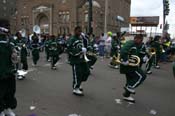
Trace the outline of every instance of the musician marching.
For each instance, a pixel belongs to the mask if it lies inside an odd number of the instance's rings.
[[[112,55],[109,55],[113,58],[112,59],[109,65],[110,65],[110,67],[117,69],[119,68],[119,64],[117,63],[115,62],[117,61],[115,61],[118,56],[120,46],[119,48],[119,40],[115,34],[112,39],[111,46],[111,53],[110,54]]]
[[[131,66],[130,63],[129,59],[130,55],[134,55],[139,56],[140,50],[139,52],[139,48],[142,43],[143,39],[143,35],[136,35],[134,38],[134,40],[127,41],[121,49],[120,56],[121,57],[120,72],[121,74],[125,74],[126,78],[126,83],[124,87],[125,91],[123,94],[123,99],[130,102],[135,102],[134,98],[130,96],[132,95],[130,94],[135,94],[135,88],[139,86],[146,78],[146,76],[145,74],[139,66],[139,63],[138,66]]]
[[[44,44],[45,48],[46,60],[47,61],[49,62],[50,60],[49,49],[49,45],[51,41],[51,38],[50,40],[49,36],[46,35],[46,39]]]
[[[32,38],[31,49],[32,47],[32,54],[33,66],[36,66],[38,61],[40,57],[39,53],[40,51],[39,39],[36,33],[34,31]]]
[[[51,59],[51,69],[56,70],[56,64],[59,59],[60,52],[61,48],[57,42],[56,38],[53,34],[50,38],[50,41],[48,47],[49,51],[49,55]]]
[[[10,39],[11,43],[13,43],[14,46],[17,54],[17,60],[16,58],[15,68],[17,71],[17,72],[16,76],[18,80],[22,80],[24,79],[26,74],[27,74],[28,66],[27,58],[28,54],[27,45],[26,47],[27,40],[24,36],[24,34],[20,32],[17,32],[14,37]]]
[[[155,50],[155,48],[151,48],[153,47],[151,45],[153,41],[153,37],[149,37],[149,39],[147,43],[146,44],[147,48],[146,52],[147,50],[149,60],[146,62],[146,73],[148,74],[152,74],[152,71],[151,70],[155,57],[156,54],[152,53],[156,51],[152,51],[150,51],[154,49]]]
[[[160,57],[163,51],[163,49],[160,42],[161,36],[155,36],[153,41],[151,43],[151,47],[155,49],[156,53],[155,58],[154,56],[154,60],[155,66],[153,66],[157,69],[161,68],[160,67],[159,64]]]
[[[90,60],[87,62],[90,69],[93,69],[95,64],[97,60],[96,51],[95,45],[94,38],[92,38],[87,35],[83,33],[81,33],[81,38],[82,36],[84,46],[87,50],[87,58]]]
[[[73,73],[73,94],[80,96],[83,96],[84,95],[81,87],[82,83],[83,82],[87,81],[89,74],[90,76],[90,71],[86,60],[85,59],[86,56],[85,55],[87,51],[88,50],[84,47],[82,38],[80,37],[81,33],[82,32],[81,27],[77,26],[74,30],[74,34],[68,42],[67,45],[67,51],[68,49],[70,63],[72,67]]]
[[[15,67],[13,61],[15,61],[15,59],[17,59],[16,51],[14,47],[14,44],[10,44],[12,43],[8,40],[7,32],[8,34],[8,29],[2,28],[0,27],[0,61],[0,116],[16,116],[12,109],[15,109],[17,106],[17,101],[15,97],[16,89],[16,85],[15,72],[16,74]],[[15,54],[12,53],[16,52],[15,53]]]
[[[142,42],[138,49],[139,49],[140,53],[139,51],[140,63],[140,68],[142,68],[142,65],[147,62],[148,58],[148,55],[146,50],[146,46],[144,42]]]
[[[23,38],[20,32],[17,32],[16,35],[16,39],[14,40],[14,44],[16,49],[19,53],[20,57],[20,61],[18,65],[18,69],[20,69],[21,67],[20,66],[20,62],[22,64],[22,69],[26,71],[27,70],[28,70],[27,56],[28,54],[26,44],[26,39],[24,36]]]

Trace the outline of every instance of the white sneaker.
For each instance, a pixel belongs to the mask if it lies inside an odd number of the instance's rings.
[[[119,66],[117,65],[113,67],[116,69],[119,69]]]
[[[150,69],[148,72],[147,70],[147,74],[151,74],[152,72]]]
[[[116,69],[119,69],[119,67],[120,66],[116,65],[109,64],[109,67]]]
[[[83,92],[81,91],[79,90],[81,89],[74,89],[73,92],[73,94],[80,96],[83,96]]]
[[[135,99],[132,97],[123,97],[123,100],[130,102],[135,102]]]
[[[160,66],[156,65],[158,66],[155,66],[156,69],[160,69]]]
[[[33,67],[36,67],[36,64],[32,64]]]
[[[50,69],[56,70],[57,68],[58,67],[54,66]]]
[[[17,79],[20,80],[22,80],[26,77],[19,75],[17,75]]]
[[[90,69],[94,69],[94,66],[90,66]]]
[[[79,88],[80,91],[83,91],[83,87],[81,85]]]
[[[0,116],[5,116],[4,112],[2,112],[1,111]]]
[[[16,116],[14,112],[13,113],[12,109],[8,108],[10,109],[7,109],[4,111],[5,115],[10,116]]]

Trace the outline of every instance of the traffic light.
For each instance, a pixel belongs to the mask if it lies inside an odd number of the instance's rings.
[[[169,30],[169,24],[167,22],[164,26],[164,30]]]
[[[164,10],[164,15],[169,15],[170,8],[169,7],[169,0],[163,0]]]

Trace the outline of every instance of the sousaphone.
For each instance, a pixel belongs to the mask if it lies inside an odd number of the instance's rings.
[[[36,24],[33,28],[33,32],[37,33],[35,34],[40,34],[41,32],[41,28],[37,25]]]

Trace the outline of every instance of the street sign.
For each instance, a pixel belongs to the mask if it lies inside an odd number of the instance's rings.
[[[133,26],[158,26],[159,22],[159,16],[147,16],[145,17],[130,17],[130,24]]]

